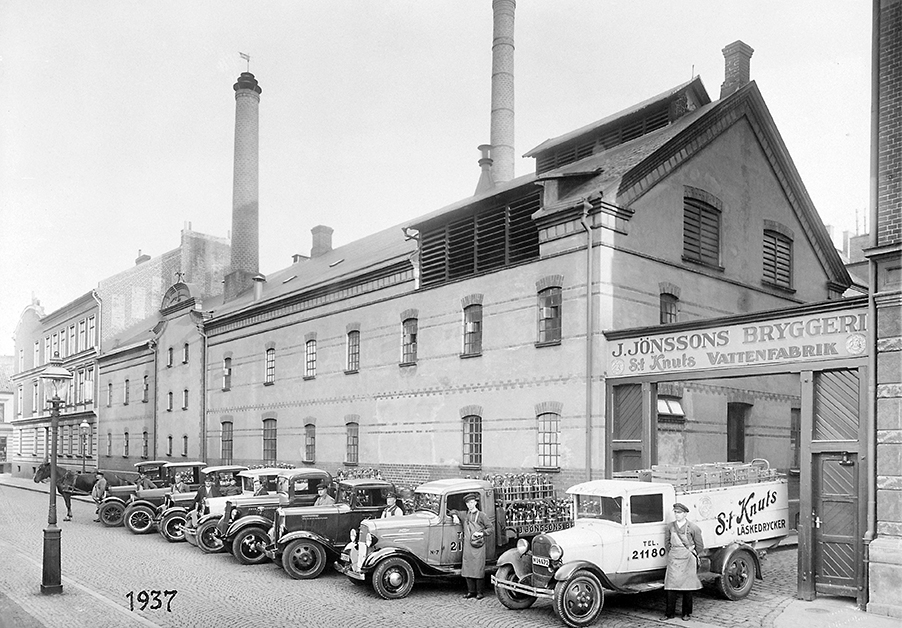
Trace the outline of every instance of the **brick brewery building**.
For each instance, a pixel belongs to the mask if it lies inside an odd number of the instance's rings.
[[[800,527],[813,527],[809,508],[822,497],[814,467],[846,469],[850,459],[864,465],[871,447],[878,448],[877,484],[863,470],[849,486],[861,495],[849,512],[829,520],[857,520],[853,542],[831,546],[850,573],[828,574],[833,556],[818,555],[819,539],[800,528],[800,594],[835,593],[867,599],[864,537],[880,546],[882,564],[869,569],[882,582],[896,582],[898,530],[898,401],[891,399],[882,406],[884,444],[878,445],[869,422],[869,366],[874,347],[896,352],[898,285],[891,261],[898,258],[898,231],[872,250],[875,268],[883,262],[888,286],[870,299],[841,300],[851,281],[805,189],[750,73],[751,48],[740,41],[723,48],[727,68],[719,99],[713,101],[698,78],[534,148],[535,172],[513,176],[513,1],[495,0],[491,133],[474,196],[335,249],[329,226],[313,227],[313,250],[287,268],[263,276],[258,266],[258,221],[267,217],[257,206],[258,112],[262,90],[253,74],[243,73],[235,84],[236,114],[231,256],[221,298],[211,286],[182,278],[171,282],[151,318],[123,321],[97,356],[97,461],[102,468],[127,468],[142,458],[202,458],[209,462],[310,464],[329,469],[372,465],[402,483],[469,474],[541,471],[563,489],[576,481],[660,462],[691,463],[764,458],[791,475]],[[818,395],[823,382],[853,391],[842,407],[843,451],[835,452],[815,438],[824,406]],[[864,302],[882,304],[888,343],[861,345],[876,315]],[[30,446],[24,422],[16,448],[22,474],[45,453]],[[881,398],[898,397],[898,374],[886,366]],[[824,337],[806,344],[788,344],[791,330]],[[898,2],[883,2],[890,23],[898,23]],[[733,349],[729,334],[744,334],[747,347]],[[878,612],[894,613],[892,602],[871,600]],[[883,511],[862,495],[882,491]]]

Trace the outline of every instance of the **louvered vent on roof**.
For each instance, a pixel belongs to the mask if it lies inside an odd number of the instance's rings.
[[[496,206],[476,214],[456,219],[440,226],[423,231],[421,238],[421,279],[424,286],[474,274],[537,257],[539,252],[537,229],[530,216],[540,207],[540,192],[534,192],[508,205]]]

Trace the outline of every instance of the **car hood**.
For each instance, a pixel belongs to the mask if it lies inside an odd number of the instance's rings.
[[[618,539],[622,538],[622,526],[602,521],[581,521],[578,526],[547,534],[552,540],[564,550],[565,561],[568,556],[573,557],[588,554],[592,549],[603,545],[606,538],[610,539],[616,535]]]
[[[362,521],[360,529],[375,535],[379,540],[378,546],[385,546],[386,540],[390,546],[393,542],[402,544],[406,540],[423,537],[430,525],[438,524],[438,516],[432,513],[419,512],[413,514],[397,517],[390,517],[382,519],[370,519]]]

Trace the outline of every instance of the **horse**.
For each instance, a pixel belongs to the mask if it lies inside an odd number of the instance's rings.
[[[57,466],[57,491],[63,498],[68,512],[62,521],[71,521],[73,517],[71,506],[71,496],[76,495],[90,495],[95,481],[95,473],[80,473]],[[51,474],[51,463],[47,461],[38,466],[33,479],[35,483],[39,483],[50,478]],[[107,486],[118,486],[128,483],[116,474],[104,472],[104,476],[107,480]]]

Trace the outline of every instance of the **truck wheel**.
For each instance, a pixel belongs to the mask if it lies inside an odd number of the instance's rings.
[[[139,506],[133,507],[129,506],[124,513],[124,522],[126,527],[134,534],[146,534],[152,531],[153,523],[153,512],[148,506]]]
[[[398,557],[390,557],[380,562],[373,573],[372,580],[373,587],[377,594],[384,599],[400,599],[406,597],[410,592],[414,583],[414,576],[413,569],[407,561]]]
[[[755,561],[748,551],[742,550],[732,554],[723,568],[722,575],[717,578],[717,587],[724,597],[731,600],[738,600],[747,596],[752,588],[755,576]]]
[[[118,527],[123,525],[123,515],[125,508],[123,504],[116,502],[112,502],[101,505],[98,515],[102,524],[107,527]]]
[[[222,551],[224,547],[224,543],[220,537],[217,528],[218,520],[209,520],[197,526],[196,536],[197,546],[205,553],[216,553]]]
[[[238,533],[232,543],[232,550],[234,555],[238,562],[245,565],[260,564],[268,559],[259,545],[267,545],[270,541],[268,534],[264,531],[255,527],[245,529]]]
[[[297,579],[312,579],[318,577],[326,567],[326,554],[324,548],[316,541],[305,539],[298,539],[288,545],[282,555],[282,566],[291,577]]]
[[[168,541],[173,543],[178,542],[182,542],[186,539],[184,530],[186,521],[185,517],[183,513],[170,513],[163,518],[159,525],[161,535]]]
[[[581,628],[595,623],[603,607],[603,589],[599,580],[594,574],[586,569],[578,570],[564,582],[556,585],[554,591],[554,609],[556,613],[565,624],[572,628]]]
[[[517,610],[529,608],[536,601],[536,597],[515,592],[496,586],[495,589],[496,596],[501,603],[508,609]],[[499,568],[495,578],[500,580],[511,581],[518,581],[515,571],[512,565],[507,564]]]

